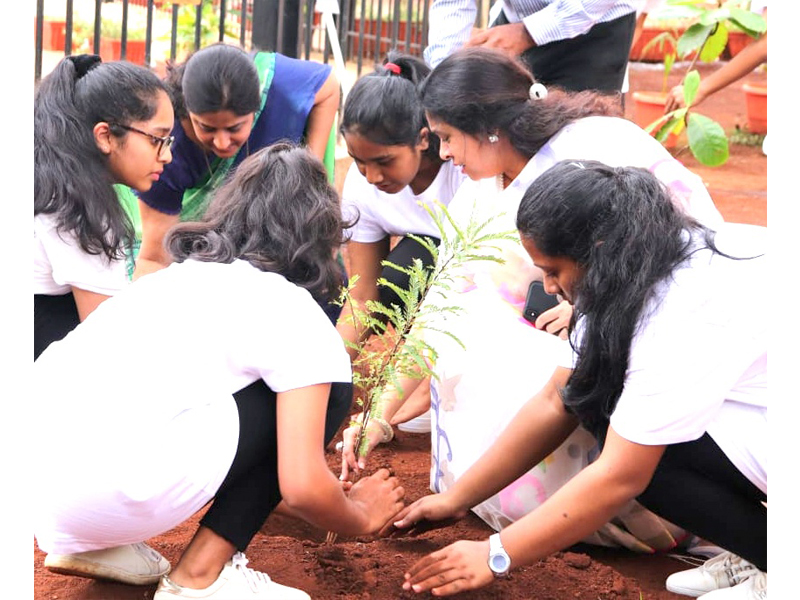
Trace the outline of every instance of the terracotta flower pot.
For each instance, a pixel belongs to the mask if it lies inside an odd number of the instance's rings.
[[[744,83],[743,88],[746,98],[748,129],[753,133],[763,134],[767,134],[767,86],[754,84]]]
[[[743,32],[737,31],[730,31],[729,34],[727,46],[731,59],[748,45],[754,41],[754,38]]]
[[[64,51],[65,46],[66,20],[52,20],[45,18],[43,21],[43,31],[42,46],[44,50]],[[34,16],[34,41],[35,39],[37,21]]]
[[[100,55],[103,61],[113,61],[121,59],[121,39],[105,39],[100,41]],[[145,54],[145,40],[128,40],[126,47],[126,60],[133,63],[140,64],[144,64]]]
[[[636,124],[645,129],[654,122],[660,119],[662,123],[666,122],[666,116],[664,114],[667,94],[662,92],[651,92],[637,91],[633,93],[634,106],[633,109],[633,119]],[[671,132],[663,145],[667,148],[676,148],[678,141],[678,136]],[[655,128],[651,134],[655,137],[655,134],[658,128]]]

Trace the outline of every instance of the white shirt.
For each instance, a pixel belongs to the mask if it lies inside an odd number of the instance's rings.
[[[31,401],[37,406],[36,439],[42,465],[61,455],[80,462],[80,467],[49,469],[45,477],[36,478],[35,535],[44,552],[70,553],[142,541],[182,523],[212,498],[231,466],[238,444],[238,413],[232,394],[260,378],[276,393],[316,384],[351,380],[350,363],[339,335],[310,294],[276,274],[262,272],[242,260],[227,264],[185,261],[142,278],[102,304],[62,340],[53,343],[35,362]]]
[[[692,216],[711,229],[719,227],[724,221],[710,196],[702,179],[677,160],[657,141],[632,122],[624,118],[596,116],[581,119],[565,126],[540,149],[523,171],[525,177],[519,176],[512,185],[527,185],[551,166],[563,159],[596,160],[613,167],[631,166],[647,169],[666,184],[676,201]]]
[[[636,11],[641,0],[500,0],[491,9],[490,23],[494,21],[502,9],[510,23],[522,21],[535,43],[541,45],[560,40],[572,38],[585,33],[597,23],[610,21]],[[470,37],[477,13],[476,0],[434,0],[429,9],[429,42],[424,52],[425,61],[433,68],[456,50],[462,47]]]
[[[113,295],[128,285],[126,261],[122,259],[109,261],[105,255],[91,255],[82,250],[73,234],[57,232],[55,221],[52,215],[39,214],[34,217],[33,257],[34,261],[34,276],[33,280],[34,294],[55,295],[63,295],[69,293],[73,287],[109,296]]]
[[[429,186],[417,196],[408,185],[396,194],[388,194],[371,185],[359,171],[355,162],[350,166],[343,186],[342,197],[343,214],[346,220],[359,215],[358,223],[350,230],[352,241],[364,243],[376,242],[393,235],[402,236],[412,233],[440,238],[441,234],[430,215],[420,203],[434,209],[437,201],[447,206],[463,181],[467,178],[460,169],[455,167],[450,160],[442,164],[436,176]]]
[[[469,261],[458,273],[446,298],[434,289],[424,302],[441,307],[459,306],[461,313],[438,313],[431,325],[458,338],[464,348],[447,335],[431,329],[423,330],[425,340],[439,353],[433,368],[439,379],[432,379],[432,449],[431,487],[435,492],[447,490],[494,442],[525,402],[545,385],[558,365],[570,365],[571,349],[569,343],[535,328],[521,316],[529,281],[543,278],[516,236],[513,240],[493,243],[481,253],[502,258],[504,262]],[[486,225],[485,233],[516,231],[516,216],[523,194],[538,177],[557,162],[566,159],[594,159],[615,166],[637,166],[651,170],[675,192],[681,205],[695,216],[718,225],[723,222],[700,179],[672,157],[661,144],[628,120],[611,117],[588,117],[562,128],[527,164],[514,181],[502,190],[497,178],[464,182],[449,206],[450,216],[464,229],[471,218]],[[526,492],[512,485],[472,509],[496,530],[530,511],[588,463],[586,450],[595,444],[587,432],[580,428],[563,448],[546,461],[546,474],[536,467],[527,475],[539,482]]]
[[[763,290],[755,284],[768,268],[766,255],[746,260],[732,260],[706,249],[696,253],[659,286],[655,299],[646,310],[638,334],[633,338],[624,390],[611,417],[611,426],[623,437],[633,442],[648,445],[673,444],[695,440],[707,432],[736,467],[763,492],[767,493],[767,371],[768,319],[746,319],[763,300]],[[730,224],[723,227],[714,240],[721,251],[736,257],[756,257],[766,251],[766,228],[748,225]]]

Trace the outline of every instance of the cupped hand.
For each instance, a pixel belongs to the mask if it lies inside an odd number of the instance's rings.
[[[516,57],[536,45],[522,22],[510,24],[500,25],[481,30],[474,32],[464,46],[481,46],[489,48],[495,48],[504,52],[512,57]]]
[[[360,507],[367,517],[366,531],[361,532],[366,535],[378,532],[394,519],[404,506],[403,500],[405,492],[398,479],[390,474],[389,470],[384,468],[369,476],[362,478],[352,485],[348,495],[349,499]]]
[[[414,526],[423,521],[438,521],[448,519],[460,519],[467,515],[468,510],[457,505],[448,493],[441,493],[424,496],[402,510],[397,516],[393,524],[396,529],[406,529]]]
[[[383,438],[383,431],[377,423],[372,422],[368,422],[366,434],[366,453],[361,456],[357,456],[358,450],[355,446],[361,428],[360,424],[352,425],[344,430],[343,435],[342,458],[342,467],[339,479],[343,481],[350,480],[352,476],[357,474],[366,467],[366,459],[369,454],[380,442]]]
[[[439,551],[433,552],[417,562],[406,572],[403,590],[418,592],[430,591],[436,596],[445,596],[486,586],[493,581],[494,577],[488,566],[489,541],[462,541],[454,543]]]
[[[670,90],[667,94],[665,104],[665,114],[669,113],[685,106],[685,102],[683,90],[683,85],[677,85]]]
[[[536,319],[535,324],[536,328],[558,336],[562,339],[567,339],[569,330],[569,326],[573,311],[573,307],[568,301],[564,300],[554,307],[544,312]]]

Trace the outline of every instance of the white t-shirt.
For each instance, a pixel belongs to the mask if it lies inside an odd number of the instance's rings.
[[[459,168],[454,167],[452,161],[446,161],[440,168],[434,180],[421,194],[416,195],[408,185],[396,194],[388,194],[371,185],[359,171],[355,163],[351,165],[344,183],[342,195],[343,216],[347,219],[351,219],[356,215],[360,215],[359,221],[351,230],[351,241],[366,243],[376,242],[393,235],[403,236],[409,233],[420,235],[427,235],[439,238],[441,234],[429,214],[418,202],[434,208],[436,200],[447,206],[461,184],[467,178]]]
[[[763,290],[756,283],[768,269],[766,256],[745,260],[732,260],[706,249],[698,252],[659,286],[656,297],[632,343],[624,390],[611,417],[611,424],[617,433],[632,442],[648,445],[673,444],[695,440],[707,432],[736,467],[763,492],[767,493],[767,354],[769,319],[748,318],[763,301]],[[737,257],[758,256],[766,251],[766,228],[747,225],[725,225],[716,236],[715,243],[722,252]]]
[[[688,169],[670,154],[660,143],[631,121],[621,118],[597,116],[578,120],[562,128],[532,159],[525,171],[530,168],[527,179],[529,183],[557,162],[568,159],[600,161],[612,167],[637,167],[649,170],[668,187],[679,204],[693,217],[711,229],[715,229],[724,222],[700,177]],[[523,180],[518,176],[521,185]]]
[[[610,117],[588,117],[564,127],[527,164],[515,180],[503,190],[498,178],[464,182],[449,205],[450,216],[463,228],[473,217],[479,224],[491,220],[484,232],[515,232],[515,240],[493,244],[482,253],[500,258],[505,262],[472,261],[465,264],[446,299],[434,290],[425,301],[442,306],[459,306],[461,313],[441,313],[431,325],[450,333],[463,343],[463,347],[446,335],[427,329],[423,335],[439,354],[433,368],[439,378],[432,380],[432,449],[431,489],[438,492],[448,489],[498,437],[524,403],[545,385],[558,365],[569,364],[572,352],[568,342],[536,329],[521,316],[530,280],[543,279],[516,235],[516,214],[524,192],[538,177],[557,162],[566,159],[593,159],[615,166],[637,166],[651,170],[666,183],[693,215],[715,225],[723,223],[701,180],[670,155],[662,145],[629,120]],[[578,429],[558,450],[516,482],[472,510],[498,531],[538,506],[589,462],[589,455],[594,449],[594,440],[584,429]]]
[[[310,294],[276,274],[263,272],[242,261],[226,264],[185,261],[144,277],[102,304],[61,341],[54,342],[34,364],[32,401],[37,408],[37,451],[45,473],[35,479],[35,535],[44,552],[70,553],[142,541],[178,525],[212,499],[231,466],[238,445],[238,413],[232,394],[260,378],[276,393],[320,383],[351,381],[350,363],[339,335]],[[68,457],[64,463],[48,470],[55,457]]]
[[[105,255],[91,255],[82,250],[74,236],[70,234],[61,234],[56,230],[55,221],[52,215],[39,214],[34,217],[34,235],[33,244],[34,266],[34,294],[55,295],[68,294],[73,286],[88,291],[110,296],[128,285],[126,261],[122,259],[109,261]]]

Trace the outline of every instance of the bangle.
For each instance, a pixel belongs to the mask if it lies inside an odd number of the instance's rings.
[[[373,421],[379,425],[383,433],[383,437],[379,443],[386,443],[390,441],[394,438],[394,431],[392,427],[385,419],[377,417],[370,417],[368,421]]]
[[[385,419],[374,416],[368,416],[368,423],[375,422],[380,428],[382,432],[382,438],[378,443],[386,443],[390,441],[394,438],[394,430],[390,424]],[[361,426],[363,423],[363,413],[360,413],[351,419],[351,423]]]

